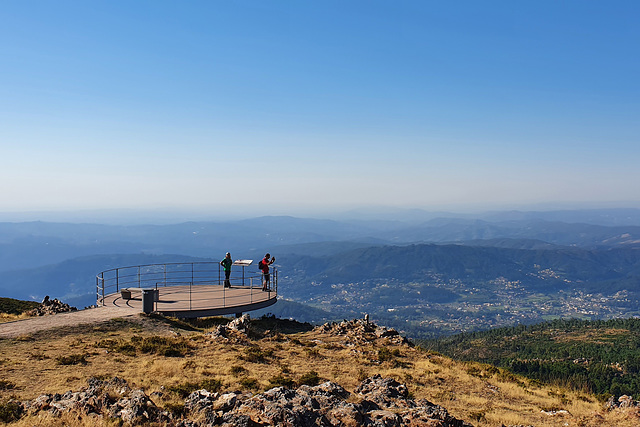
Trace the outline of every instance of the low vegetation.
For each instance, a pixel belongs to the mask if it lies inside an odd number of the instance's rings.
[[[22,319],[28,317],[27,312],[39,306],[39,302],[18,300],[10,298],[0,297],[0,323]]]
[[[505,368],[513,373],[546,383],[561,384],[575,390],[584,390],[604,400],[612,396],[631,395],[636,399],[640,399],[640,319],[616,319],[605,321],[583,321],[574,319],[566,320],[559,319],[554,321],[528,326],[520,326],[458,335],[425,342],[425,347],[462,361],[477,361]]]
[[[19,419],[9,399],[33,399],[44,393],[60,393],[85,387],[90,376],[105,379],[117,376],[155,396],[153,401],[165,410],[179,415],[184,409],[184,398],[194,390],[260,392],[275,386],[296,387],[303,385],[315,385],[331,379],[352,393],[362,380],[375,374],[394,378],[407,385],[412,399],[423,398],[443,406],[454,416],[478,426],[517,425],[632,426],[638,421],[631,409],[607,411],[594,395],[585,390],[573,390],[560,384],[548,385],[516,374],[505,368],[477,362],[458,362],[434,352],[396,342],[389,338],[372,338],[355,346],[343,336],[311,329],[310,325],[270,318],[252,320],[249,337],[215,338],[208,333],[227,320],[219,318],[186,323],[164,318],[142,316],[131,321],[115,320],[101,324],[41,332],[16,339],[0,340],[2,378],[4,386],[0,388],[0,420],[17,426],[50,425],[84,426],[95,425],[96,419],[64,416],[53,420],[24,415]]]

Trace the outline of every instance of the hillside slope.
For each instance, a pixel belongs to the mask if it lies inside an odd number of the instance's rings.
[[[122,408],[97,419],[95,411],[120,404],[126,390],[140,390],[136,396],[126,391],[128,405],[135,399],[150,413],[163,413],[176,426],[179,419],[202,416],[189,425],[196,426],[208,416],[222,418],[252,402],[264,402],[269,396],[293,400],[294,409],[296,397],[321,392],[308,389],[331,380],[333,389],[345,388],[340,405],[361,411],[361,420],[402,419],[410,408],[427,408],[429,402],[445,409],[450,423],[429,425],[462,425],[462,420],[475,426],[528,425],[632,426],[638,423],[636,408],[617,408],[609,411],[589,393],[570,391],[559,386],[549,387],[513,375],[504,370],[475,363],[460,363],[413,346],[392,330],[378,327],[364,320],[327,324],[314,328],[310,325],[270,318],[237,322],[235,328],[226,325],[229,319],[213,318],[186,323],[162,318],[141,316],[130,320],[115,320],[94,325],[45,331],[16,339],[0,340],[2,379],[0,390],[0,413],[15,426],[50,425],[88,426],[113,424],[113,417],[125,417]],[[94,401],[93,414],[64,406],[88,393],[87,385],[94,387],[120,384],[120,392],[113,388],[100,403]],[[377,400],[365,405],[362,388],[375,382],[375,377],[391,385],[400,393],[390,397],[396,406]],[[213,412],[194,412],[193,393],[200,389],[217,393],[211,401]],[[246,416],[269,417],[271,406],[262,406],[256,413],[244,412]],[[445,412],[431,408],[421,415],[445,418]],[[282,414],[295,410],[285,404]]]
[[[477,361],[507,368],[513,372],[546,382],[557,382],[579,390],[586,390],[605,397],[612,395],[616,398],[622,395],[630,395],[640,399],[640,319],[613,319],[606,321],[557,320],[529,326],[519,326],[458,335],[425,342],[425,347],[462,361]]]

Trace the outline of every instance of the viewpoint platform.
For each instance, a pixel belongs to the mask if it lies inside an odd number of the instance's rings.
[[[154,312],[169,316],[181,318],[191,318],[242,313],[267,307],[277,302],[278,269],[273,267],[269,278],[269,286],[265,289],[264,283],[265,277],[253,264],[252,260],[238,260],[233,263],[229,286],[224,285],[224,273],[217,262],[174,263],[145,265],[116,268],[99,273],[96,278],[97,302],[98,306],[113,306],[148,313]]]

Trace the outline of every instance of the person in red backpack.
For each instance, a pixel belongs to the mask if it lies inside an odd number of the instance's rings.
[[[270,273],[269,266],[275,262],[275,257],[271,257],[270,253],[266,253],[265,257],[259,262],[259,267],[262,272],[263,278],[262,282],[263,284],[262,291],[269,291],[270,281]]]

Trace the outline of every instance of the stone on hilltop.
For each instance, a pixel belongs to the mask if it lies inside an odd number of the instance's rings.
[[[40,316],[49,315],[68,312],[77,311],[77,308],[69,305],[70,304],[63,303],[56,298],[52,299],[46,295],[41,304],[37,307],[27,312],[28,316]]]
[[[402,336],[395,329],[377,325],[369,321],[368,316],[363,319],[345,320],[341,322],[329,322],[314,328],[315,332],[329,334],[344,337],[348,345],[356,346],[372,342],[384,338],[397,345],[405,345],[414,346],[407,338]]]

